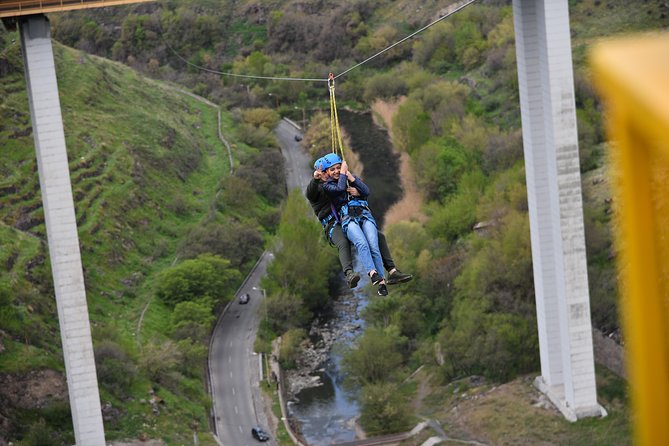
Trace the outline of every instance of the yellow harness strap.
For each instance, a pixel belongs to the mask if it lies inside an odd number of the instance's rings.
[[[343,141],[339,124],[336,105],[335,92],[335,85],[333,73],[329,73],[328,84],[330,95],[331,140],[332,142],[332,152],[336,154],[338,153],[345,162]]]

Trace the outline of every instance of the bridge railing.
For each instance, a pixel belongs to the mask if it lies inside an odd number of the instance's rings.
[[[20,16],[34,14],[55,12],[71,10],[111,6],[135,3],[154,1],[156,0],[8,0],[0,0],[0,18]]]
[[[604,101],[608,131],[612,145],[611,154],[614,180],[618,261],[621,293],[621,313],[632,404],[636,444],[643,445],[669,444],[669,378],[669,75],[669,35],[641,36],[599,43],[591,54],[595,86],[599,89]]]

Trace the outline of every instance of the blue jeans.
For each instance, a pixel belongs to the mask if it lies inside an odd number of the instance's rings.
[[[376,225],[372,222],[366,219],[362,219],[359,223],[353,220],[348,224],[346,232],[347,237],[356,248],[358,254],[358,258],[367,272],[374,270],[382,277],[384,277],[383,263],[378,244],[378,234]]]

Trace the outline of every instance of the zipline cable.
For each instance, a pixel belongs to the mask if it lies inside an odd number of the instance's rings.
[[[477,0],[466,0],[449,12],[425,26],[396,42],[359,63],[334,76],[334,80],[340,77],[370,61],[400,44],[456,13],[475,2]],[[189,61],[183,57],[173,49],[169,43],[163,39],[168,48],[183,62],[200,70],[224,76],[238,77],[243,78],[266,80],[300,81],[317,82],[330,82],[330,78],[325,79],[311,78],[278,77],[266,76],[246,75],[219,71],[200,66]]]

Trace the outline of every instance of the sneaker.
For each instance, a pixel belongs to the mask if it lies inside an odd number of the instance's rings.
[[[360,276],[352,270],[347,270],[345,274],[346,279],[348,286],[352,289],[356,287],[360,279]]]
[[[387,287],[383,282],[381,285],[380,283],[378,290],[377,289],[377,294],[380,296],[386,296],[388,295],[388,291]]]
[[[383,279],[375,270],[374,272],[370,277],[371,281],[373,285],[377,285],[381,283]]]
[[[386,282],[389,285],[393,285],[401,283],[404,283],[409,281],[412,280],[412,275],[403,273],[396,269],[393,273],[389,274],[389,276]]]

